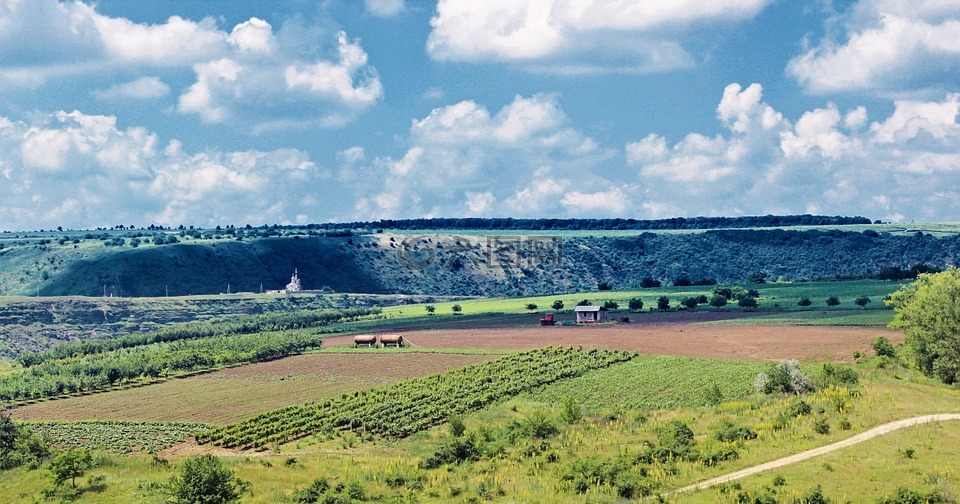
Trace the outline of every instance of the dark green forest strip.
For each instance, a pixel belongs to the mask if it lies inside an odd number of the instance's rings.
[[[606,351],[548,347],[507,356],[496,360],[437,375],[400,382],[392,385],[345,394],[337,399],[288,407],[265,413],[239,423],[219,427],[198,435],[197,440],[227,447],[260,448],[273,443],[285,443],[317,433],[333,433],[340,430],[360,430],[376,435],[391,438],[402,438],[436,425],[453,415],[484,407],[493,402],[558,380],[579,376],[588,371],[607,367],[615,363],[633,359],[637,354],[624,351]]]
[[[741,228],[837,225],[870,224],[870,220],[863,217],[805,215],[720,217],[701,217],[657,219],[653,220],[612,218],[602,219],[562,219],[470,218],[425,218],[342,223],[326,223],[315,225],[322,229],[336,229],[451,230],[497,229],[510,230],[643,230]]]

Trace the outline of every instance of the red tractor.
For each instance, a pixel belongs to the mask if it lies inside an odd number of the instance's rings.
[[[540,326],[554,326],[556,323],[553,313],[548,313],[540,319]]]

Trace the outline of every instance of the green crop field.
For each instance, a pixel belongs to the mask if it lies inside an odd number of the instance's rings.
[[[386,317],[407,317],[428,315],[423,306],[429,305],[434,306],[436,315],[450,315],[454,305],[460,305],[462,314],[499,313],[510,314],[532,312],[526,308],[528,304],[535,304],[537,312],[557,311],[550,307],[557,300],[563,302],[563,310],[572,311],[580,301],[585,300],[598,305],[608,301],[616,302],[621,310],[626,312],[630,298],[640,298],[644,303],[643,312],[655,307],[659,296],[667,296],[675,308],[683,298],[702,295],[711,296],[715,286],[667,287],[633,290],[595,291],[567,294],[510,298],[477,299],[385,307],[383,312]],[[872,302],[866,306],[866,310],[881,310],[886,308],[883,302],[884,297],[900,288],[904,283],[873,280],[859,280],[840,282],[814,282],[741,284],[744,288],[757,290],[760,294],[757,310],[798,311],[808,310],[845,312],[850,310],[865,311],[853,303],[860,296],[869,296]],[[830,307],[825,304],[826,299],[833,296],[841,300],[839,305]],[[797,301],[808,296],[813,304],[808,307],[798,306]],[[734,302],[719,310],[740,310]],[[709,306],[702,306],[697,310],[717,310]]]
[[[753,379],[767,367],[767,363],[665,356],[641,356],[632,360],[589,373],[583,376],[546,386],[528,395],[520,396],[530,401],[542,401],[549,404],[561,404],[566,398],[572,398],[584,407],[597,411],[613,405],[626,409],[639,410],[660,410],[705,405],[709,403],[704,393],[711,384],[717,383],[724,399],[730,400],[739,399],[753,392]]]

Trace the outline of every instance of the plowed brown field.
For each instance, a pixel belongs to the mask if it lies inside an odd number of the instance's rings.
[[[655,325],[619,324],[592,326],[516,327],[512,328],[419,330],[403,332],[404,338],[413,345],[426,348],[530,349],[546,346],[582,346],[586,348],[623,349],[651,355],[680,355],[747,360],[797,359],[803,362],[852,362],[854,350],[868,351],[872,342],[881,335],[896,343],[904,339],[902,332],[876,327],[718,325],[693,325],[675,322]],[[352,337],[334,337],[324,341],[327,346],[352,345]]]

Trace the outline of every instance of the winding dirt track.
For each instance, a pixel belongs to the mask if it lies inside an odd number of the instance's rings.
[[[881,425],[847,439],[832,444],[809,450],[714,478],[680,488],[669,492],[670,494],[705,489],[715,485],[750,476],[762,472],[806,460],[837,450],[857,444],[896,430],[921,424],[932,422],[955,420],[960,420],[960,414],[933,414],[896,421]]]

